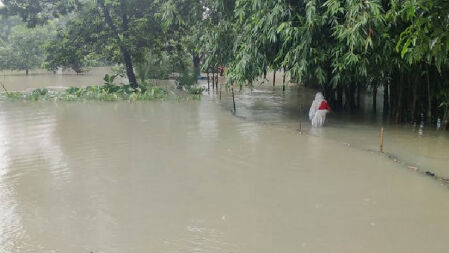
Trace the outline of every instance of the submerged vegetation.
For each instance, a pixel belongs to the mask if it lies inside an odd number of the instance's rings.
[[[252,86],[253,82],[265,74],[269,70],[282,70],[290,76],[292,82],[322,90],[334,109],[341,111],[355,111],[361,106],[361,92],[370,92],[373,97],[373,112],[377,107],[377,95],[382,91],[384,98],[383,114],[386,118],[390,118],[398,123],[407,122],[411,123],[424,118],[428,124],[436,124],[440,119],[449,129],[449,79],[449,2],[444,0],[373,0],[369,1],[313,0],[302,1],[280,0],[217,0],[205,1],[167,0],[165,20],[175,26],[181,24],[198,35],[200,43],[198,50],[204,57],[204,70],[215,72],[219,66],[226,66],[228,82]],[[203,15],[198,16],[196,7],[187,9],[184,6],[205,6]]]
[[[332,107],[337,111],[357,111],[361,104],[361,94],[368,91],[373,97],[373,112],[377,109],[377,95],[382,94],[384,98],[383,111],[385,118],[390,118],[399,123],[412,123],[423,118],[429,124],[440,122],[449,127],[449,2],[445,0],[377,0],[361,1],[339,0],[311,0],[303,1],[281,0],[140,0],[124,1],[120,0],[48,1],[24,0],[3,0],[5,7],[0,12],[11,18],[1,20],[0,33],[0,68],[28,69],[40,64],[48,69],[71,68],[79,72],[96,62],[121,65],[131,88],[136,89],[148,85],[150,79],[165,79],[176,74],[178,85],[184,88],[196,83],[200,70],[212,74],[212,86],[220,69],[226,68],[225,75],[229,85],[250,86],[268,71],[282,70],[289,77],[291,82],[322,90]],[[13,48],[14,41],[21,40],[23,34],[29,34],[28,43],[39,42],[38,50]],[[24,66],[18,60],[28,59],[33,66]],[[42,41],[42,28],[48,31]],[[45,57],[31,57],[42,53]],[[31,52],[24,55],[18,51]]]
[[[120,76],[119,74],[110,75],[106,74],[104,78],[104,84],[102,85],[82,87],[70,87],[66,89],[60,90],[43,88],[35,89],[31,91],[19,92],[8,92],[4,86],[1,86],[4,92],[0,92],[0,98],[4,98],[16,100],[35,101],[82,101],[86,100],[109,101],[138,101],[161,100],[172,98],[178,99],[183,97],[186,98],[190,96],[194,99],[199,99],[206,89],[196,86],[190,85],[185,88],[182,86],[175,87],[174,85],[164,87],[153,85],[149,80],[145,80],[144,84],[139,84],[137,88],[132,87],[131,85],[119,84],[120,85],[115,84],[116,78]],[[176,92],[176,90],[185,90],[185,92]]]
[[[125,85],[121,86],[117,85],[104,85],[102,86],[90,86],[82,88],[71,87],[63,91],[58,91],[44,88],[40,89],[36,89],[30,92],[16,92],[0,93],[0,97],[2,96],[11,99],[17,99],[33,101],[47,100],[60,101],[73,101],[90,100],[111,101],[124,100],[131,101],[160,100],[165,99],[170,95],[170,91],[161,87],[156,87],[140,86],[137,88],[133,88],[129,85]]]

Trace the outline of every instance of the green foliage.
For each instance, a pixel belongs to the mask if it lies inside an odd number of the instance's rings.
[[[91,56],[94,55],[88,46],[89,42],[82,33],[83,33],[82,23],[79,19],[75,18],[63,27],[58,27],[55,37],[45,45],[46,57],[44,67],[48,70],[54,71],[60,68],[66,69],[70,68],[77,73],[83,73],[89,65],[93,65]]]
[[[197,80],[197,77],[194,72],[190,71],[187,67],[179,76],[176,80],[178,88],[179,87],[189,87],[195,84]]]
[[[354,102],[356,93],[368,86],[385,88],[391,92],[387,105],[391,105],[391,114],[398,121],[412,121],[419,110],[428,112],[429,122],[441,114],[437,107],[441,104],[445,106],[449,92],[446,81],[449,70],[449,0],[310,0],[304,1],[282,0],[121,0],[74,1],[70,0],[39,1],[35,0],[5,0],[7,14],[18,14],[31,26],[44,23],[52,18],[71,12],[67,24],[62,25],[53,41],[47,44],[47,68],[66,67],[81,69],[88,64],[85,59],[94,59],[98,56],[107,61],[125,66],[124,70],[134,89],[140,88],[135,77],[134,70],[141,84],[146,84],[150,78],[165,79],[172,72],[180,73],[177,79],[178,86],[189,87],[195,83],[202,63],[202,71],[216,71],[219,66],[227,66],[226,75],[230,83],[251,84],[267,70],[284,69],[296,82],[323,89],[331,104],[336,102],[335,97],[345,98],[345,105],[351,109],[356,107]],[[37,59],[20,54],[18,48],[12,48],[31,37],[31,32],[26,30],[27,38],[12,34],[22,34],[19,28],[11,30],[11,23],[5,23],[4,29],[0,27],[0,66],[26,65],[38,66]],[[13,63],[19,61],[12,55],[21,55],[17,59],[27,60],[19,64]],[[114,86],[110,80],[105,87]],[[17,43],[9,43],[12,38]],[[35,38],[30,43],[40,40]]]
[[[1,17],[0,15],[0,41],[7,41],[9,36],[11,33],[13,28],[20,25],[23,25],[23,23],[20,18],[16,16],[10,17]]]
[[[171,74],[174,67],[171,63],[169,57],[166,53],[162,53],[158,55],[149,53],[142,61],[137,63],[135,68],[137,77],[140,83],[144,84],[150,79],[165,80],[169,79],[170,74]]]
[[[80,1],[66,0],[54,0],[50,1],[34,0],[2,0],[3,4],[7,7],[1,12],[11,15],[18,15],[24,19],[30,27],[34,27],[34,26],[47,23],[51,18],[56,18],[66,14],[75,9],[80,3]]]
[[[9,34],[7,41],[3,43],[3,46],[0,45],[0,55],[2,56],[2,60],[0,60],[0,69],[23,70],[27,71],[38,68],[42,65],[44,52],[43,50],[43,46],[49,37],[47,30],[43,28],[35,29],[31,29],[21,25],[12,28]]]
[[[106,86],[110,86],[114,85],[114,83],[115,79],[120,75],[116,74],[112,75],[106,74],[104,77],[104,85]]]
[[[66,90],[61,92],[45,89],[37,89],[30,92],[17,92],[1,93],[0,95],[10,99],[15,99],[35,101],[45,100],[58,101],[75,101],[88,100],[111,101],[125,100],[130,101],[159,100],[167,98],[170,92],[161,87],[156,87],[140,86],[137,88],[133,88],[128,85],[122,85],[122,86],[110,84],[109,85],[99,86],[90,86],[83,88],[71,87]]]
[[[203,87],[193,87],[191,86],[187,88],[188,93],[194,95],[202,95],[206,90],[207,92],[207,89]]]
[[[394,2],[396,7],[391,10],[389,14],[392,18],[400,20],[405,23],[406,27],[400,35],[396,49],[401,53],[401,57],[405,58],[409,64],[424,61],[428,63],[433,63],[439,70],[448,65],[449,45],[449,18],[448,14],[449,8],[449,2],[442,0],[423,0],[419,1],[405,0],[401,1],[395,0]]]

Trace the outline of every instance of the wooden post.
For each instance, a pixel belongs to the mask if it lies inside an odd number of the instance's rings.
[[[232,83],[231,89],[233,102],[234,114],[236,111],[235,96],[234,93],[234,86]]]
[[[222,85],[220,82],[219,87],[219,98],[221,102],[222,99]]]
[[[380,152],[383,153],[384,151],[384,127],[381,127],[380,138]]]
[[[273,88],[275,88],[276,74],[276,70],[274,70],[273,77]]]

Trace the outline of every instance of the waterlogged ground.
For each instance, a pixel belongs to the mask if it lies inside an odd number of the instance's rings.
[[[449,227],[449,188],[439,181],[415,172],[370,149],[377,147],[377,127],[367,125],[372,119],[331,116],[327,128],[312,130],[303,118],[303,135],[298,134],[299,119],[294,115],[305,115],[304,108],[300,110],[294,101],[299,98],[309,99],[307,93],[291,87],[285,95],[262,88],[249,93],[237,94],[237,118],[228,111],[230,98],[224,94],[221,106],[217,97],[204,97],[201,101],[127,102],[95,102],[69,103],[0,101],[0,252],[241,252],[245,253],[278,252],[447,252]],[[422,163],[440,165],[441,171],[445,170],[443,151],[448,149],[445,133],[425,131],[421,138],[410,128],[395,128],[387,126],[386,149]]]
[[[185,102],[115,103],[71,103],[67,104],[0,102],[0,252],[258,252],[445,252],[448,246],[449,220],[449,189],[434,180],[405,169],[376,153],[362,151],[325,138],[299,134],[288,128],[269,126],[237,118],[206,98],[200,101]]]
[[[272,87],[262,86],[256,86],[252,91],[247,89],[241,92],[236,93],[236,99],[237,109],[236,116],[253,122],[287,128],[294,130],[301,126],[303,132],[309,135],[322,137],[334,140],[341,144],[367,151],[378,151],[380,144],[380,130],[383,125],[385,132],[384,144],[386,154],[397,160],[408,167],[416,168],[423,172],[429,171],[449,180],[449,131],[436,131],[436,126],[426,126],[420,134],[419,126],[402,125],[382,121],[382,94],[378,98],[378,115],[373,115],[371,107],[372,102],[369,96],[363,96],[363,107],[361,111],[356,113],[332,113],[328,116],[326,127],[321,129],[311,128],[308,118],[308,110],[316,92],[303,87],[289,86],[284,93],[280,87],[281,83],[277,83],[277,87],[274,92]],[[223,91],[222,106],[227,110],[232,110],[232,99]],[[212,96],[219,96],[212,92]]]

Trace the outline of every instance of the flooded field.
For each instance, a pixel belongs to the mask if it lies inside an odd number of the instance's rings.
[[[297,103],[302,98],[308,105],[309,93],[292,87],[283,95],[281,91],[272,92],[267,88],[258,88],[251,93],[238,94],[236,116],[229,112],[230,100],[225,94],[221,106],[216,97],[205,96],[199,101],[130,102],[102,103],[91,102],[71,103],[0,101],[0,252],[240,252],[244,253],[285,252],[446,252],[449,245],[449,188],[438,181],[414,172],[378,153],[368,151],[378,147],[378,129],[368,119],[331,116],[327,128],[311,129],[305,119],[306,109],[300,109]],[[386,149],[403,159],[440,169],[445,174],[447,157],[443,155],[448,146],[447,133],[427,131],[420,137],[411,128],[387,126]],[[302,136],[297,130],[300,118],[304,119]]]
[[[105,74],[111,74],[111,67],[97,67],[91,69],[87,72],[82,74],[77,74],[71,71],[59,71],[55,74],[42,70],[37,70],[32,72],[26,77],[23,72],[0,71],[0,80],[9,91],[23,91],[29,89],[33,89],[45,87],[53,88],[70,87],[82,87],[90,85],[102,85]]]
[[[271,87],[261,86],[256,86],[252,91],[247,89],[241,93],[237,93],[236,98],[237,109],[236,116],[243,119],[259,123],[289,128],[293,130],[299,128],[300,124],[303,132],[310,135],[324,137],[352,147],[367,151],[378,151],[380,142],[380,127],[385,127],[385,152],[409,166],[432,172],[449,179],[449,131],[438,131],[433,127],[425,127],[420,135],[419,126],[401,125],[382,121],[382,96],[378,95],[378,115],[371,113],[371,97],[364,97],[364,107],[361,112],[353,113],[342,112],[329,114],[325,128],[319,129],[311,128],[308,118],[308,111],[314,96],[315,91],[302,87],[292,86],[288,87],[285,93],[280,89],[281,83],[278,82],[275,92]],[[232,99],[226,95],[222,102],[222,106],[227,110],[232,110]]]

